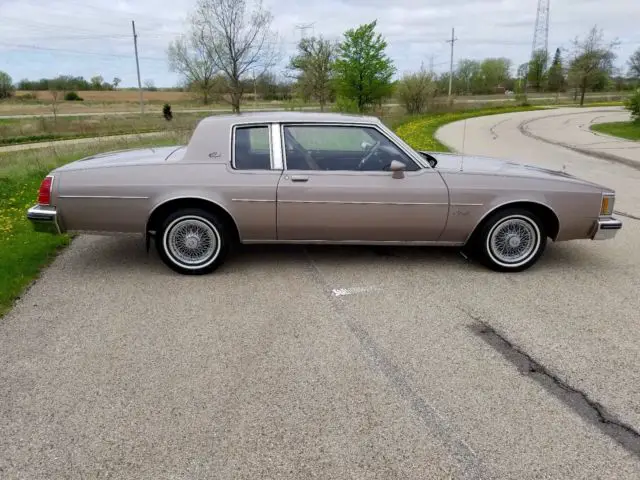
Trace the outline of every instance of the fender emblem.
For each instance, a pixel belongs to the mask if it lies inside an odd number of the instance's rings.
[[[211,158],[218,158],[222,155],[218,152],[211,152],[208,156]]]

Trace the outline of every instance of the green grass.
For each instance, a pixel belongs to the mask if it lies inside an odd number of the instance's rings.
[[[71,145],[64,147],[53,147],[0,154],[0,317],[8,311],[15,300],[40,272],[70,240],[69,236],[55,236],[34,232],[25,216],[26,210],[36,202],[37,191],[42,178],[55,167],[98,152],[137,147],[183,144],[187,142],[189,131],[177,133],[173,132],[168,138],[140,139],[133,141],[105,139],[96,144],[86,145]],[[447,151],[446,147],[433,138],[436,131],[442,125],[466,118],[503,113],[534,110],[536,107],[496,107],[487,109],[449,113],[439,113],[410,118],[389,117],[395,131],[412,146],[419,149]]]
[[[36,203],[37,193],[42,178],[55,167],[101,151],[150,146],[172,145],[184,142],[185,138],[172,137],[164,139],[144,139],[133,141],[104,141],[97,145],[85,146],[71,146],[64,149],[45,148],[32,151],[13,152],[0,155],[0,317],[10,309],[14,301],[29,284],[36,278],[43,267],[49,264],[59,250],[70,242],[70,235],[57,236],[34,232],[30,223],[26,218],[26,210]]]
[[[606,134],[630,140],[640,141],[640,121],[616,122],[595,124],[591,126],[592,130]]]
[[[22,291],[39,273],[42,267],[49,263],[59,249],[69,242],[69,236],[54,236],[42,233],[35,233],[25,218],[26,209],[34,204],[41,178],[48,173],[43,170],[39,172],[34,170],[25,175],[8,178],[0,178],[0,203],[2,207],[0,214],[0,316],[8,310],[15,299]]]
[[[465,119],[482,116],[527,111],[540,110],[540,107],[496,107],[463,112],[429,114],[414,118],[410,118],[402,122],[394,128],[396,133],[405,141],[415,149],[435,151],[448,152],[449,148],[440,142],[435,138],[435,134],[438,129],[446,124]]]

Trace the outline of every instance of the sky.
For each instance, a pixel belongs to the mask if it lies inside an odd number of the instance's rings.
[[[66,74],[88,78],[101,74],[107,82],[118,76],[125,88],[137,85],[131,20],[136,24],[142,81],[151,80],[159,87],[174,87],[181,79],[168,68],[166,49],[169,42],[188,30],[188,17],[193,11],[196,0],[0,0],[0,69],[10,74],[15,82],[23,78],[34,79]],[[377,29],[388,41],[387,53],[394,61],[398,74],[419,69],[422,62],[428,69],[432,64],[436,73],[449,70],[451,29],[455,28],[454,64],[462,58],[478,59],[503,56],[512,59],[514,75],[518,65],[527,61],[531,51],[538,0],[279,0],[263,0],[263,4],[273,15],[272,28],[277,36],[282,66],[295,50],[295,45],[302,35],[320,35],[338,41],[345,30],[377,19]],[[619,40],[616,65],[626,71],[626,61],[640,45],[640,0],[551,0],[549,35],[549,49],[552,54],[557,47],[570,49],[573,38],[584,36],[594,24],[602,29],[606,41]],[[311,24],[310,28],[303,30],[297,27]]]

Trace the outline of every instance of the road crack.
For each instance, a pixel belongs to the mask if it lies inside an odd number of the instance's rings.
[[[634,455],[640,457],[640,432],[618,418],[607,410],[603,405],[589,397],[587,393],[570,385],[564,380],[549,370],[521,348],[512,342],[505,336],[479,317],[464,311],[474,322],[469,328],[517,368],[520,373],[536,381],[549,392],[568,406],[584,420],[594,425],[605,434],[617,442]]]

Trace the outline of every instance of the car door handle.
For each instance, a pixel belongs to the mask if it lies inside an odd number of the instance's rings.
[[[305,175],[292,175],[291,177],[291,181],[294,182],[307,182],[309,179],[309,177]]]

